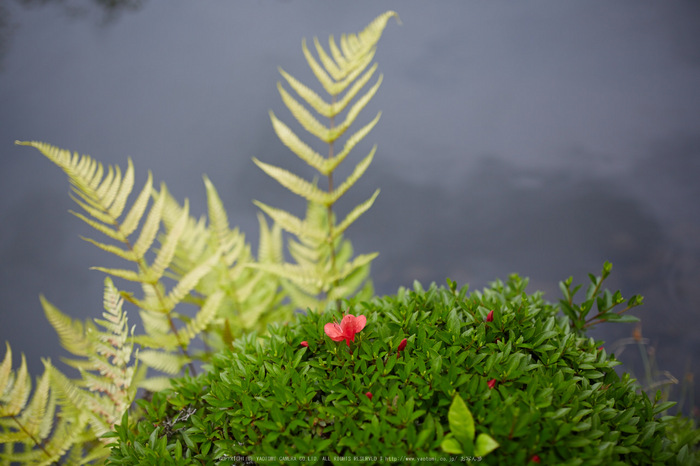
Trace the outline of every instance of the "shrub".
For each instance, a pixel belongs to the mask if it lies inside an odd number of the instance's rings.
[[[350,461],[402,464],[409,458],[474,460],[481,454],[486,464],[634,464],[694,463],[698,431],[687,427],[683,438],[674,434],[679,417],[659,416],[673,404],[649,399],[626,373],[620,378],[613,368],[619,364],[601,345],[583,334],[573,318],[559,315],[560,305],[544,301],[540,292],[526,294],[526,281],[513,274],[506,283],[495,281],[490,288],[471,293],[449,281],[449,288],[433,286],[426,290],[416,283],[412,291],[401,288],[396,295],[360,302],[346,302],[345,315],[366,316],[364,329],[358,319],[351,327],[341,313],[299,314],[291,324],[270,326],[268,336],[249,335],[236,341],[234,349],[216,357],[205,375],[174,380],[172,389],[155,394],[150,402],[140,401],[147,417],[131,426],[126,415],[112,436],[118,438],[108,464],[160,463],[189,464],[293,462],[346,464]],[[596,277],[583,304],[564,299],[576,309],[600,298],[603,310],[608,293],[600,290],[601,277]]]

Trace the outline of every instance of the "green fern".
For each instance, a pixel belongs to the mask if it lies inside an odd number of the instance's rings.
[[[82,211],[72,213],[113,242],[107,243],[88,238],[83,238],[97,247],[131,263],[135,269],[95,267],[92,268],[125,280],[139,283],[143,291],[143,299],[124,293],[124,297],[139,307],[146,334],[137,337],[137,342],[143,346],[158,349],[141,351],[140,357],[146,366],[175,375],[187,364],[194,371],[188,348],[192,339],[207,323],[203,319],[213,320],[222,296],[213,293],[201,306],[198,312],[209,311],[196,317],[197,325],[184,328],[178,325],[175,307],[189,295],[198,283],[217,263],[223,250],[215,250],[195,264],[167,290],[165,277],[190,218],[187,201],[172,223],[166,234],[160,237],[159,246],[156,242],[166,210],[165,206],[170,197],[164,184],[158,190],[154,189],[150,171],[146,182],[128,211],[126,211],[127,201],[134,187],[134,168],[130,159],[123,175],[119,166],[105,168],[89,156],[74,154],[41,142],[17,142],[17,144],[32,146],[57,165],[68,175],[72,186],[72,197]],[[168,385],[167,378],[155,377],[142,382],[143,388],[160,389]],[[146,259],[146,254],[158,248],[151,264]]]
[[[138,380],[144,377],[143,371],[137,371],[137,366],[131,361],[134,355],[133,328],[129,329],[126,315],[122,309],[123,299],[111,280],[107,277],[105,281],[103,319],[97,319],[83,326],[60,311],[42,296],[41,301],[47,318],[57,331],[62,345],[80,359],[65,359],[63,360],[80,371],[82,379],[74,383],[58,372],[54,372],[57,383],[63,394],[81,411],[88,409],[89,423],[98,436],[108,432],[130,406],[135,396]]]
[[[198,220],[190,219],[187,223],[168,273],[168,277],[178,280],[204,259],[219,250],[218,261],[198,283],[185,301],[201,306],[207,297],[217,292],[223,293],[222,301],[215,319],[210,324],[206,333],[206,343],[218,350],[231,346],[233,339],[250,330],[264,331],[269,321],[287,320],[291,315],[291,307],[280,304],[285,296],[279,292],[280,280],[270,273],[248,267],[249,264],[256,261],[244,236],[238,229],[230,229],[226,212],[215,188],[206,176],[204,180],[207,196],[209,225],[204,217]],[[257,261],[264,263],[278,260],[282,255],[281,230],[276,224],[270,229],[260,215],[260,243]],[[166,231],[172,230],[184,207],[168,196],[163,218]]]
[[[106,278],[105,283],[103,319],[83,323],[74,320],[62,313],[42,297],[41,302],[47,317],[56,330],[64,347],[80,358],[65,361],[80,370],[81,379],[71,380],[53,367],[48,359],[44,361],[45,371],[39,379],[30,402],[31,382],[28,377],[24,355],[17,373],[11,370],[12,352],[8,343],[5,358],[0,367],[0,461],[39,464],[49,464],[59,461],[66,455],[72,458],[71,464],[82,464],[88,461],[104,460],[109,452],[106,441],[100,438],[111,430],[129,408],[135,396],[136,379],[143,376],[143,371],[138,371],[132,360],[133,342],[133,330],[129,332],[126,315],[122,310],[122,298],[110,279]]]
[[[285,280],[285,286],[297,307],[324,310],[328,303],[334,301],[340,306],[339,298],[351,296],[368,276],[370,263],[377,254],[360,255],[350,262],[347,255],[349,243],[342,241],[342,234],[356,219],[371,207],[378,194],[378,190],[367,200],[354,208],[340,223],[336,223],[332,207],[364,173],[371,163],[376,150],[376,145],[356,166],[347,179],[335,188],[333,175],[337,167],[378,122],[380,114],[346,139],[342,149],[336,154],[335,144],[353,124],[361,111],[377,92],[382,80],[382,75],[362,95],[358,95],[376,72],[377,64],[371,66],[377,43],[389,19],[398,15],[389,10],[375,19],[359,34],[342,35],[338,45],[331,35],[329,42],[330,56],[315,37],[314,42],[319,60],[315,59],[303,40],[302,50],[309,65],[321,85],[331,98],[328,102],[311,89],[283,70],[279,70],[286,82],[307,105],[329,121],[327,125],[321,122],[278,82],[278,89],[284,103],[301,126],[311,134],[328,145],[328,156],[324,157],[314,150],[271,112],[270,117],[277,136],[294,154],[327,178],[329,188],[325,190],[287,170],[253,159],[262,170],[292,192],[304,198],[308,202],[307,215],[303,220],[287,212],[256,201],[257,205],[286,231],[299,238],[299,242],[290,242],[289,249],[297,264],[254,264],[256,268],[276,274]],[[335,119],[345,111],[345,117],[338,125]]]
[[[379,115],[346,139],[342,151],[334,154],[334,144],[347,131],[380,86],[381,76],[360,96],[378,66],[371,65],[377,41],[394,12],[386,12],[357,35],[342,36],[338,45],[331,36],[329,56],[314,38],[320,65],[303,42],[302,47],[307,61],[331,99],[329,104],[282,69],[282,76],[303,101],[330,122],[326,127],[279,84],[278,88],[286,106],[303,127],[329,146],[328,158],[317,154],[271,113],[272,126],[281,141],[328,180],[327,192],[283,169],[252,159],[267,173],[308,202],[304,220],[261,203],[256,203],[274,222],[269,227],[263,214],[259,214],[260,236],[256,259],[240,230],[230,228],[226,212],[213,184],[204,177],[209,215],[196,219],[190,216],[188,202],[178,203],[163,184],[155,189],[151,173],[133,201],[134,168],[130,159],[125,169],[103,165],[90,158],[39,142],[15,142],[36,148],[68,175],[79,211],[71,212],[108,240],[83,239],[130,264],[130,268],[92,267],[108,275],[140,284],[142,296],[118,291],[109,277],[105,279],[103,319],[82,322],[65,315],[42,296],[41,301],[47,318],[56,330],[63,345],[74,357],[63,360],[80,372],[80,379],[69,379],[45,360],[44,374],[37,380],[33,394],[24,356],[18,370],[13,371],[10,345],[0,366],[0,463],[79,464],[103,460],[107,454],[105,434],[128,412],[138,387],[157,391],[169,385],[169,377],[181,373],[186,365],[194,372],[194,359],[207,360],[214,351],[232,347],[235,338],[246,338],[249,331],[265,332],[267,324],[289,319],[294,307],[324,309],[328,303],[354,294],[364,298],[372,294],[369,267],[376,253],[356,256],[342,233],[373,204],[380,190],[337,222],[332,208],[372,163],[375,146],[344,182],[334,189],[333,174],[338,166],[377,123]],[[144,332],[135,336],[122,309],[124,299],[138,308]],[[284,263],[282,229],[299,238],[288,242],[289,253],[296,263]],[[190,343],[201,336],[206,350],[193,355]],[[194,315],[183,312],[181,304],[196,307]],[[336,126],[335,118],[345,112],[344,120]]]
[[[326,207],[309,201],[302,231],[307,230],[311,234],[297,234],[298,240],[290,240],[288,247],[291,256],[295,260],[294,264],[280,262],[264,264],[258,263],[257,267],[284,278],[282,285],[294,304],[300,309],[325,309],[327,304],[357,293],[357,299],[369,299],[373,294],[372,281],[368,279],[370,262],[377,254],[361,255],[352,260],[353,250],[352,245],[339,234],[335,236],[332,247],[328,247],[326,239],[314,233],[328,230],[328,213]],[[336,270],[329,268],[333,262]],[[330,255],[332,251],[335,255],[332,259]]]

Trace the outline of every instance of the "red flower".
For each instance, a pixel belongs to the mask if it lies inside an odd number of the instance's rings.
[[[345,340],[348,346],[350,346],[350,341],[354,341],[355,334],[361,331],[366,326],[366,317],[362,315],[356,317],[353,315],[345,315],[339,324],[334,322],[325,324],[324,329],[325,333],[334,341],[340,341]]]
[[[496,379],[490,379],[487,384],[489,388],[489,389],[493,389],[495,387],[496,383]]]
[[[492,309],[488,314],[486,320],[486,322],[492,322],[493,320],[493,316],[494,312]]]
[[[303,347],[308,347],[309,345],[307,341],[303,341],[299,344]]]
[[[368,392],[365,393],[366,397],[367,396],[371,401],[373,397],[373,394],[372,393],[368,391]]]
[[[532,462],[536,463],[540,463],[540,457],[537,455],[533,455],[531,459]]]

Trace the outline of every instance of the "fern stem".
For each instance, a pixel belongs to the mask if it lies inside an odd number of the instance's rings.
[[[181,340],[179,334],[171,316],[168,312],[168,323],[176,338],[179,346],[182,353],[189,361],[188,365],[192,376],[196,376],[196,369],[188,352]],[[161,282],[157,281],[154,283],[148,283],[152,286],[155,293],[160,304],[165,308],[165,299],[162,293],[162,287],[158,286]],[[143,257],[139,257],[136,261],[137,266],[142,274],[144,273],[149,269]],[[130,251],[135,251],[131,243],[126,236],[122,234],[125,239],[124,242],[126,246]],[[117,230],[121,231],[121,225],[114,219],[113,224]]]
[[[331,269],[332,276],[337,274],[336,261],[333,237],[333,229],[334,225],[333,214],[333,202],[327,206],[328,228],[328,239],[330,251]],[[334,189],[333,178],[333,172],[331,171],[328,175],[328,192],[332,193]],[[334,156],[334,143],[332,140],[329,144],[329,149],[328,160],[332,159]],[[334,127],[334,116],[331,112],[329,126],[332,130]],[[339,312],[341,309],[341,302],[340,298],[336,298],[336,307]],[[336,95],[332,95],[331,100],[331,109],[336,102]],[[333,287],[338,287],[340,282],[336,278],[333,282]]]
[[[41,442],[40,442],[29,432],[25,428],[21,422],[14,415],[10,415],[11,419],[16,423],[22,432],[29,437],[42,452],[50,459],[51,455],[44,447]]]
[[[197,372],[191,357],[185,347],[182,343],[180,339],[179,333],[171,317],[168,315],[168,321],[171,329],[177,340],[179,345],[180,345],[180,349],[183,355],[189,360],[188,364],[187,364],[191,371],[190,376],[196,376]]]

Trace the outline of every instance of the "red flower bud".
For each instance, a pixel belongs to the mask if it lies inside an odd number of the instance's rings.
[[[540,463],[540,457],[537,455],[533,455],[531,459],[532,462],[536,463]]]
[[[493,320],[493,316],[494,312],[492,309],[488,314],[486,320],[486,322],[492,322]]]
[[[373,398],[373,394],[369,391],[364,394],[371,400]]]
[[[495,387],[496,383],[496,379],[490,379],[487,384],[489,388],[489,389],[493,389]]]
[[[404,350],[406,346],[407,342],[407,340],[405,337],[400,343],[398,347],[398,350],[399,352]]]
[[[307,341],[303,341],[299,344],[303,347],[308,347],[309,345]]]

